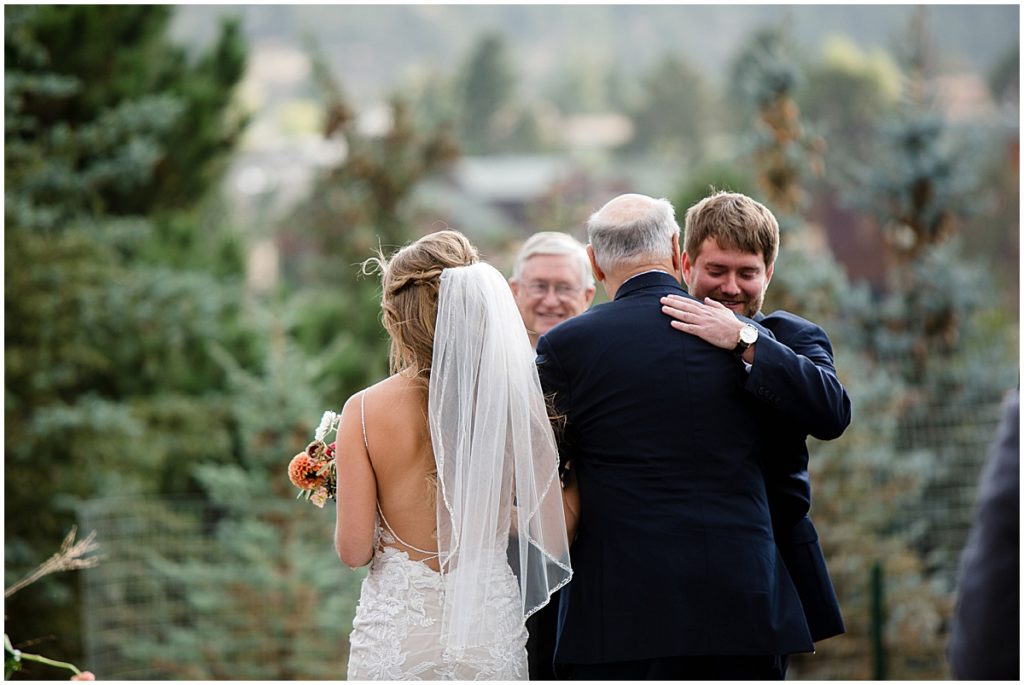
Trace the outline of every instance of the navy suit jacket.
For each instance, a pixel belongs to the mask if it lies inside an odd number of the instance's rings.
[[[764,417],[769,450],[763,465],[776,542],[799,594],[812,639],[818,641],[844,633],[845,626],[816,530],[808,514],[811,500],[806,439],[809,433],[820,439],[833,439],[843,432],[851,421],[851,401],[836,375],[831,344],[824,330],[811,322],[784,311],[778,311],[768,316],[758,313],[753,319],[775,333],[775,339],[759,340],[746,388],[770,407]]]
[[[555,407],[567,420],[558,442],[564,457],[572,460],[582,500],[577,537],[571,549],[574,579],[562,592],[556,663],[587,664],[690,655],[771,655],[813,651],[813,646],[797,593],[775,545],[761,465],[760,402],[743,388],[747,375],[735,355],[692,336],[680,336],[661,312],[660,297],[668,293],[689,297],[672,276],[659,272],[633,277],[618,290],[614,299],[556,326],[538,340],[538,370],[546,394],[553,394]]]

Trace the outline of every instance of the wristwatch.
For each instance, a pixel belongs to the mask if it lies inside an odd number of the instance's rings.
[[[740,330],[737,344],[733,351],[739,354],[741,354],[751,346],[756,343],[759,335],[758,329],[754,326],[750,324],[744,324]]]

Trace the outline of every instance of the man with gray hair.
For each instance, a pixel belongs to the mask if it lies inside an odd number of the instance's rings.
[[[781,677],[781,655],[813,650],[798,596],[775,547],[760,460],[762,453],[757,400],[743,390],[744,371],[735,354],[693,336],[679,336],[665,320],[659,298],[671,294],[689,298],[680,285],[679,228],[670,202],[632,193],[612,199],[588,220],[588,252],[593,270],[611,300],[563,323],[539,338],[537,363],[542,385],[565,421],[559,440],[563,460],[571,460],[581,496],[579,529],[572,550],[574,580],[562,592],[555,662],[572,679],[768,679]]]
[[[594,280],[584,246],[564,232],[537,232],[525,242],[518,253],[509,283],[534,349],[538,338],[560,322],[584,312],[592,301],[595,293]]]

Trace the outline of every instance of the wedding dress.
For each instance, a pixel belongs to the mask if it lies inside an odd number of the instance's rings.
[[[487,577],[480,580],[499,589],[485,606],[479,607],[480,627],[492,636],[488,643],[458,651],[447,651],[441,641],[445,586],[444,576],[419,560],[412,560],[407,552],[394,547],[395,537],[379,519],[378,532],[380,540],[368,575],[363,584],[350,638],[348,680],[522,680],[527,678],[526,633],[519,604],[519,588],[504,555],[494,557]]]
[[[481,264],[447,269],[442,273],[428,399],[428,418],[438,477],[437,508],[438,550],[422,550],[404,542],[388,523],[378,504],[375,554],[363,585],[350,639],[348,680],[522,680],[528,678],[525,619],[548,602],[550,595],[570,580],[571,572],[557,469],[557,454],[529,341],[504,278],[492,266]],[[397,543],[427,558],[413,560]],[[423,563],[437,558],[439,572]],[[364,420],[363,439],[369,449]]]

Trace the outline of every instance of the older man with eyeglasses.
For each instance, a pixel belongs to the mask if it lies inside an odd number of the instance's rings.
[[[558,232],[538,232],[529,238],[519,251],[509,283],[532,344],[535,349],[538,338],[559,323],[583,312],[591,305],[595,292],[595,284],[585,247],[568,234]]]
[[[517,255],[509,283],[532,345],[535,349],[538,338],[559,323],[586,311],[595,296],[595,283],[586,248],[566,232],[537,232],[525,242]],[[556,640],[559,597],[557,593],[551,596],[549,604],[531,616],[526,623],[530,638],[527,643],[529,680],[556,680],[553,661]]]

